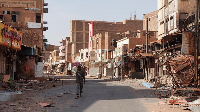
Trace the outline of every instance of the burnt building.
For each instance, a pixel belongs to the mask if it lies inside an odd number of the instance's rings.
[[[35,77],[35,74],[40,74],[40,77],[42,74],[38,72],[43,70],[42,69],[42,53],[44,48],[43,41],[43,31],[45,31],[49,28],[43,26],[43,15],[44,13],[48,13],[48,8],[43,8],[49,4],[43,2],[45,1],[43,0],[1,0],[0,3],[0,21],[11,27],[16,29],[22,33],[23,37],[21,51],[17,52],[18,60],[16,65],[20,68],[17,68],[16,74],[21,74],[25,76],[30,75],[28,76]],[[25,71],[30,71],[26,73],[25,72]]]

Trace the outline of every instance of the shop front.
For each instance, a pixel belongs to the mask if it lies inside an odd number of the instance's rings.
[[[7,75],[8,77],[8,75],[13,79],[14,79],[14,75],[16,71],[16,63],[17,59],[16,55],[17,51],[21,50],[22,37],[22,33],[18,32],[17,30],[10,27],[2,23],[0,23],[0,78],[1,76],[0,80],[2,81],[4,76]]]

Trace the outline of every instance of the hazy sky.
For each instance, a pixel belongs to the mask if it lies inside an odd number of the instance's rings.
[[[120,22],[126,19],[130,19],[131,11],[132,13],[132,18],[134,15],[136,10],[136,19],[141,19],[143,18],[143,14],[146,14],[151,12],[157,10],[157,0],[45,0],[48,4],[47,8],[49,9],[49,12],[44,14],[44,21],[46,21],[49,23],[46,25],[49,29],[50,30],[44,32],[45,38],[49,40],[48,41],[49,44],[60,45],[59,40],[63,39],[68,36],[70,36],[70,21],[73,20],[91,20],[103,21]]]

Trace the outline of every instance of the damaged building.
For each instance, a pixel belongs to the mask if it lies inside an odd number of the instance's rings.
[[[43,75],[41,71],[42,71],[43,62],[42,64],[43,58],[42,58],[44,48],[43,39],[43,31],[45,31],[49,28],[43,26],[43,13],[48,13],[48,8],[43,8],[49,4],[43,2],[45,1],[43,0],[15,0],[1,0],[0,3],[0,21],[11,27],[16,29],[22,33],[24,39],[22,41],[21,50],[16,53],[17,57],[16,58],[16,71],[14,72],[15,76],[15,80],[20,78],[25,77],[25,79],[33,79],[36,77],[40,77]]]

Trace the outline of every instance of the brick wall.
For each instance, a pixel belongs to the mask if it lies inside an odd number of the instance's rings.
[[[26,6],[25,8],[22,4],[22,6],[19,6],[17,3],[18,7],[14,7],[17,5],[14,5],[7,7],[6,3],[5,6],[6,7],[1,7],[0,10],[0,15],[4,15],[4,23],[15,28],[23,33],[22,44],[27,46],[32,47],[35,45],[41,49],[42,49],[42,45],[43,31],[43,6],[44,0],[25,0],[28,1],[34,1],[34,6],[30,6],[41,10],[32,11],[30,10],[25,10]],[[36,13],[40,13],[41,15],[41,28],[33,29],[27,28],[27,22],[36,22]],[[16,14],[16,22],[12,22],[12,14],[14,14],[13,11],[18,12],[20,13]],[[25,1],[23,0],[1,0],[0,2],[4,1],[8,2],[13,1]],[[5,10],[10,12],[10,14],[3,14],[3,10],[4,12]],[[29,3],[28,8],[30,8],[29,5],[30,5]]]
[[[148,29],[151,31],[158,31],[158,10],[152,12],[151,13],[145,14],[143,16],[143,30],[146,30],[146,18],[150,18],[148,20]]]
[[[73,56],[74,55],[79,52],[80,49],[88,48],[88,46],[87,44],[89,40],[89,27],[88,23],[93,22],[91,21],[77,20],[73,20],[71,21],[70,22],[70,42],[74,43],[74,47],[72,51]],[[125,20],[122,22],[113,22],[97,21],[93,21],[94,35],[99,33],[112,32],[122,32],[120,33],[127,31],[131,31],[142,30],[143,28],[143,21],[141,20]],[[105,45],[101,45],[103,49],[105,46]],[[78,43],[78,44],[75,43],[79,42]]]

